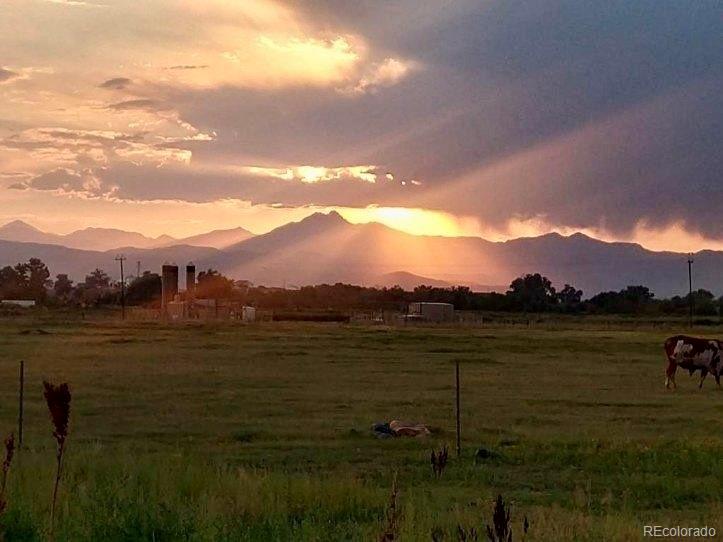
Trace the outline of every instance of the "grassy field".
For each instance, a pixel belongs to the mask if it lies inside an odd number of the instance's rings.
[[[526,540],[637,540],[644,524],[723,527],[723,396],[710,377],[701,393],[686,374],[679,374],[677,392],[664,391],[662,340],[680,328],[604,323],[592,320],[523,326],[460,328],[396,328],[331,324],[185,325],[66,321],[49,316],[0,320],[0,435],[16,430],[18,359],[26,360],[25,446],[12,466],[8,486],[8,507],[0,522],[6,540],[46,540],[54,464],[54,443],[41,389],[42,379],[70,382],[73,393],[70,436],[55,537],[57,541],[140,540],[376,540],[381,532],[394,474],[399,480],[400,540],[431,540],[433,530],[445,540],[457,540],[457,525],[480,528],[490,520],[492,499],[500,492],[511,504],[515,540],[520,540],[522,517],[528,516],[531,526]],[[454,361],[461,361],[463,457],[452,457],[440,481],[434,479],[429,462],[430,451],[446,443],[454,447]],[[435,429],[429,438],[377,440],[370,431],[372,422],[393,419],[420,420]],[[491,452],[491,458],[475,459],[480,446]],[[722,328],[699,332],[721,337]]]

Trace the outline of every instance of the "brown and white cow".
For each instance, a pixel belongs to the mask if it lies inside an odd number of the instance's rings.
[[[720,388],[720,377],[723,370],[721,362],[721,351],[723,347],[721,341],[713,339],[705,339],[681,335],[676,335],[665,340],[664,347],[668,363],[666,371],[666,389],[672,384],[676,388],[675,375],[678,366],[689,371],[691,375],[697,370],[701,370],[701,376],[698,388],[702,388],[703,382],[709,372],[715,377],[716,383]]]

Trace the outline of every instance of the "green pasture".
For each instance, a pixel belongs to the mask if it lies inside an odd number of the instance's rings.
[[[695,378],[679,373],[677,392],[664,390],[663,338],[684,329],[672,323],[657,326],[589,319],[460,327],[402,327],[293,323],[167,325],[55,317],[49,314],[0,319],[0,436],[17,430],[18,360],[26,360],[25,440],[11,467],[0,529],[6,540],[47,540],[55,455],[50,422],[42,397],[42,379],[71,384],[71,427],[55,534],[56,541],[376,540],[383,530],[393,476],[398,476],[399,540],[457,540],[457,526],[484,528],[497,493],[511,504],[514,540],[522,540],[521,523],[526,515],[531,525],[526,540],[638,540],[645,524],[723,527],[723,395],[710,376],[701,392]],[[421,421],[433,430],[429,438],[378,440],[369,430],[373,422],[395,419]],[[462,370],[462,457],[454,455],[454,365],[458,361]],[[440,480],[433,477],[428,455],[447,443],[451,459]],[[723,336],[721,327],[697,330],[697,334]]]

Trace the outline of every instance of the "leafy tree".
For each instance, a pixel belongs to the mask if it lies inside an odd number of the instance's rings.
[[[84,284],[87,289],[99,289],[108,288],[111,282],[110,277],[102,270],[97,268],[86,276]]]
[[[22,297],[25,289],[24,278],[21,273],[19,273],[17,269],[10,266],[7,266],[0,269],[0,297],[7,299],[16,299]]]
[[[62,299],[66,299],[72,294],[73,290],[73,281],[69,279],[68,274],[57,274],[53,289],[54,293],[56,297]]]
[[[134,279],[129,286],[126,293],[126,300],[130,305],[139,304],[145,304],[154,302],[160,299],[162,291],[162,283],[160,275],[146,271],[143,275]]]
[[[595,311],[609,313],[639,313],[654,308],[654,295],[647,287],[640,285],[635,286],[630,286],[618,292],[602,292],[591,298],[588,302],[589,306]]]
[[[537,273],[533,274],[528,274],[513,281],[506,295],[510,298],[515,306],[521,310],[537,312],[548,310],[556,305],[557,301],[556,292],[549,279]]]
[[[49,281],[50,273],[47,266],[38,258],[31,258],[25,265],[27,276],[27,294],[40,303],[47,297],[47,288],[52,287],[52,282]]]
[[[556,294],[557,299],[562,310],[568,312],[575,312],[580,310],[582,306],[582,300],[583,292],[568,284],[565,284],[564,288]]]
[[[640,285],[635,286],[629,286],[621,292],[623,296],[633,307],[637,309],[651,301],[654,297],[654,294],[648,289],[650,288]]]
[[[6,299],[32,299],[38,302],[43,302],[47,294],[46,288],[52,284],[48,281],[50,274],[46,265],[40,260],[36,258],[31,258],[27,263],[19,263],[13,267],[7,266],[0,270],[0,296]]]
[[[716,301],[714,294],[707,290],[703,289],[699,289],[692,293],[695,314],[702,315],[713,315],[717,314],[717,310]],[[686,307],[689,307],[691,294],[685,295],[685,301]]]
[[[234,290],[234,282],[217,271],[212,269],[207,269],[209,270],[200,272],[197,278],[196,297],[201,298],[215,299],[232,298]]]

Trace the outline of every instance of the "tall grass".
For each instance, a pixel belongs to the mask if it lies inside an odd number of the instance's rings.
[[[57,542],[107,542],[192,540],[197,541],[363,541],[376,540],[388,524],[391,495],[388,479],[383,483],[340,472],[310,474],[272,469],[249,469],[203,455],[153,452],[141,449],[86,443],[67,456],[64,469],[64,498],[57,508],[55,535]],[[510,523],[516,528],[516,542],[526,515],[532,527],[527,540],[579,540],[586,541],[638,539],[644,521],[660,521],[664,518],[689,523],[718,521],[723,513],[723,505],[711,503],[682,511],[629,509],[601,510],[581,504],[535,504],[518,490],[511,495]],[[395,497],[394,540],[431,540],[431,533],[437,528],[448,542],[456,540],[457,526],[475,527],[481,536],[490,520],[495,487],[481,481],[467,489],[453,463],[447,475],[455,477],[454,486],[446,487],[433,480],[426,485],[408,472],[400,472],[398,486],[407,489]],[[13,465],[13,474],[8,481],[9,502],[1,527],[7,541],[45,541],[49,502],[41,498],[56,470],[48,461],[49,447],[38,447],[23,451],[23,461]]]

